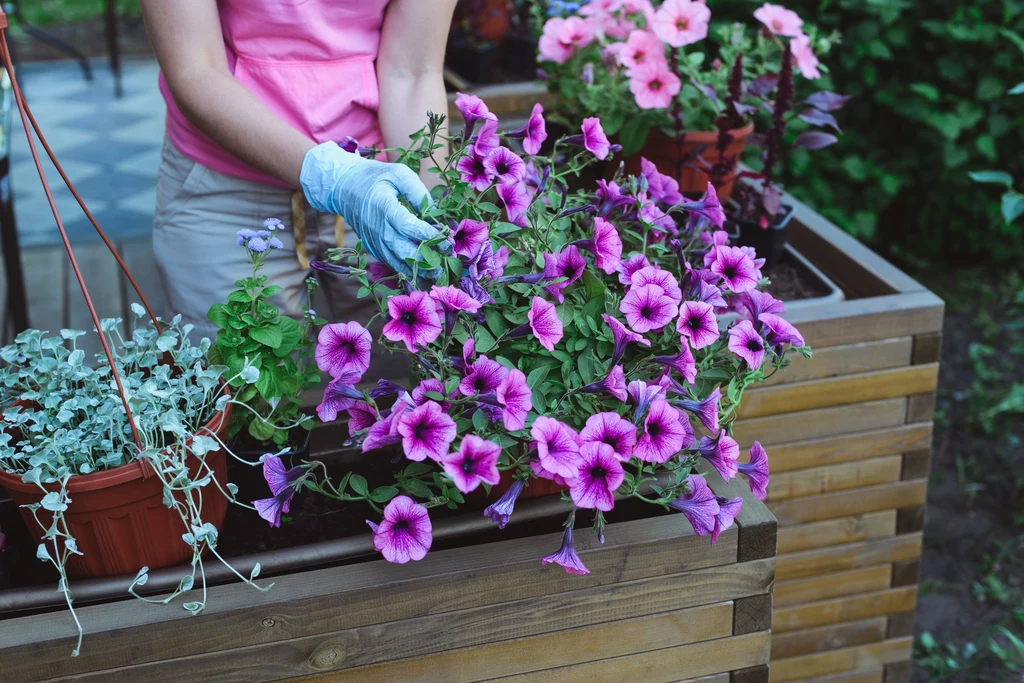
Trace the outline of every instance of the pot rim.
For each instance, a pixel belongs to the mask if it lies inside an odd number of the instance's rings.
[[[700,130],[695,131],[689,130],[684,130],[685,139],[684,144],[698,143],[699,144],[716,142],[719,134],[717,130],[710,131]],[[732,129],[728,132],[737,140],[744,139],[754,131],[754,122],[750,121],[746,124],[738,128]],[[660,129],[655,128],[651,131],[665,135]]]

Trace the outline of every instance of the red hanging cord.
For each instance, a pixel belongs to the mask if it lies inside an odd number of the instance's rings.
[[[43,169],[32,135],[34,129],[56,166],[56,160],[34,119],[30,123],[26,104],[16,78],[7,42],[6,31],[8,24],[6,13],[0,8],[0,58],[10,77],[13,90],[32,157],[66,251],[85,300],[105,354],[109,362],[126,414],[135,442],[139,449],[143,449],[142,442],[133,418],[125,390],[106,336],[102,330],[101,323],[82,275]],[[97,230],[137,290],[138,286],[128,271],[127,267],[117,255],[113,247],[72,186],[70,181],[58,165],[62,177]],[[147,303],[146,308],[155,321]]]

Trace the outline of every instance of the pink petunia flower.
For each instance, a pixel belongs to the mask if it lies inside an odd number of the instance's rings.
[[[532,200],[532,194],[524,182],[518,181],[496,185],[497,193],[506,210],[508,221],[525,228],[528,223],[525,214]]]
[[[682,292],[680,287],[674,276],[667,270],[662,269],[656,266],[650,266],[641,269],[633,273],[630,284],[633,287],[640,287],[648,285],[655,285],[661,288],[666,296],[678,303],[682,300]]]
[[[379,416],[375,408],[364,402],[360,401],[352,405],[348,410],[349,418],[348,425],[348,429],[350,437],[370,427],[378,421]]]
[[[766,3],[754,12],[753,17],[759,21],[773,34],[790,37],[796,37],[802,34],[803,21],[796,13],[779,5]]]
[[[631,330],[616,319],[606,314],[602,314],[602,318],[611,329],[613,334],[614,344],[612,359],[612,364],[617,364],[621,358],[628,343],[638,343],[644,346],[650,346],[651,342],[639,334]]]
[[[433,285],[429,293],[430,298],[439,303],[446,312],[454,312],[465,311],[471,313],[476,313],[482,305],[462,290],[452,285],[447,285],[443,286]]]
[[[558,551],[541,559],[542,566],[552,563],[560,565],[570,574],[585,575],[590,573],[581,560],[576,552],[573,541],[572,534],[572,526],[570,523],[565,529],[561,546]]]
[[[728,305],[724,298],[720,289],[714,285],[702,280],[698,280],[694,286],[695,294],[694,292],[695,300],[712,305],[713,308],[727,308]],[[718,280],[718,275],[713,278]]]
[[[545,468],[538,458],[535,460],[531,460],[530,465],[531,471],[539,478],[552,481],[559,487],[566,487],[568,483],[566,478],[558,474],[551,472]]]
[[[416,408],[408,393],[402,392],[390,411],[385,416],[382,412],[382,419],[370,426],[362,445],[362,452],[366,453],[379,448],[401,442],[402,438],[398,431],[398,427],[401,417]]]
[[[540,61],[552,61],[558,63],[563,63],[569,59],[577,49],[587,46],[595,39],[594,25],[588,20],[577,17],[564,18],[556,17],[548,20],[543,27],[543,32],[538,44]]]
[[[253,504],[261,518],[267,521],[272,527],[279,528],[281,515],[289,513],[290,503],[296,492],[295,483],[304,476],[305,470],[301,467],[296,467],[286,470],[282,460],[276,456],[265,456],[263,460],[263,471],[264,477],[271,491],[272,497],[253,501]]]
[[[472,278],[478,280],[485,278],[494,280],[502,276],[509,259],[509,249],[503,245],[495,253],[491,241],[485,241],[477,255],[469,264],[469,271]]]
[[[709,267],[712,272],[720,276],[729,290],[739,293],[754,289],[757,285],[761,278],[761,274],[750,257],[741,248],[726,246],[716,246],[713,251],[713,259]]]
[[[420,382],[411,392],[411,397],[413,402],[416,407],[420,406],[434,399],[428,398],[427,393],[432,392],[445,396],[445,388],[443,384],[439,379],[433,378],[427,378]],[[440,404],[443,411],[448,412],[451,403],[441,400]],[[454,396],[456,392],[452,392],[448,397],[450,398]]]
[[[513,183],[523,180],[526,174],[525,164],[522,159],[508,148],[499,146],[489,152],[484,161],[484,166],[490,176],[494,181],[504,184]]]
[[[531,302],[531,307],[528,313],[528,323],[534,335],[545,349],[550,352],[554,350],[554,346],[563,338],[563,326],[554,305],[540,297],[535,296]]]
[[[628,396],[636,406],[635,411],[635,416],[639,417],[645,413],[652,401],[659,398],[663,398],[667,395],[666,388],[659,383],[649,383],[642,380],[634,380],[628,383],[627,392]]]
[[[626,401],[628,397],[627,388],[624,372],[622,365],[616,365],[611,368],[608,374],[604,379],[581,388],[579,392],[597,394],[606,393],[616,398],[621,401]]]
[[[681,203],[679,208],[702,216],[718,227],[723,227],[725,220],[725,214],[718,198],[717,193],[712,183],[709,182],[704,196],[698,201],[690,201]]]
[[[410,352],[415,353],[420,347],[428,345],[438,338],[443,330],[434,300],[424,291],[413,291],[409,294],[392,296],[388,301],[388,310],[391,320],[383,326],[383,333],[386,338],[394,342],[403,341]]]
[[[509,431],[516,431],[524,428],[527,415],[532,407],[532,393],[528,385],[524,373],[517,369],[510,369],[496,391],[496,397],[499,404],[503,409],[503,425]]]
[[[329,373],[335,379],[347,371],[354,371],[361,375],[369,368],[372,340],[370,333],[357,322],[353,321],[346,323],[333,323],[325,325],[319,332],[315,354],[315,358],[318,368]]]
[[[469,259],[476,258],[484,243],[488,241],[489,237],[488,227],[486,223],[467,218],[460,221],[452,231],[450,238],[454,246],[454,253]]]
[[[557,420],[544,416],[539,416],[535,421],[531,429],[531,435],[535,441],[541,465],[548,471],[569,479],[575,477],[578,471],[579,455],[579,436],[572,428]]]
[[[728,436],[725,430],[721,430],[717,438],[706,436],[701,437],[698,445],[698,449],[703,457],[708,460],[721,475],[725,481],[729,481],[736,476],[738,469],[739,445],[732,437]]]
[[[499,483],[500,477],[497,464],[501,451],[500,445],[471,434],[464,437],[457,452],[450,453],[442,457],[441,461],[444,470],[460,492],[468,493],[474,490],[483,482],[493,486]]]
[[[708,395],[699,401],[683,400],[679,401],[677,405],[684,410],[695,415],[708,431],[714,433],[718,433],[719,427],[719,407],[721,396],[720,388],[716,387]]]
[[[640,333],[645,333],[652,330],[659,330],[669,324],[675,317],[678,311],[677,303],[666,294],[662,288],[656,285],[645,285],[638,287],[633,287],[627,293],[620,304],[620,311],[625,314],[627,322],[632,329]]]
[[[651,266],[651,264],[643,254],[636,253],[621,261],[617,269],[619,282],[626,285],[632,284],[632,275],[639,270]]]
[[[505,379],[509,371],[505,366],[498,362],[490,359],[485,355],[481,355],[472,365],[467,368],[467,373],[459,383],[459,391],[464,395],[469,397],[495,391]]]
[[[689,340],[695,350],[699,350],[712,344],[719,339],[718,323],[712,304],[695,301],[685,301],[680,307],[677,328],[681,335]]]
[[[491,179],[489,174],[485,165],[485,157],[472,150],[469,153],[461,157],[456,164],[456,168],[460,173],[461,180],[468,183],[476,190],[480,192],[486,191],[491,186]]]
[[[642,175],[647,181],[649,194],[659,202],[671,206],[683,201],[683,196],[679,191],[678,181],[670,176],[660,173],[655,164],[641,156]]]
[[[716,501],[719,505],[719,513],[715,516],[714,527],[711,533],[711,545],[714,545],[721,533],[731,527],[742,508],[743,500],[740,496],[729,500],[725,498],[716,496]]]
[[[664,44],[655,34],[642,30],[635,30],[630,33],[628,38],[616,54],[616,61],[630,71],[653,61],[666,62]]]
[[[693,527],[697,535],[701,536],[713,533],[715,526],[715,519],[720,511],[720,507],[714,494],[702,476],[696,475],[689,475],[689,492],[669,503],[669,506],[682,512],[686,517]]]
[[[432,545],[432,527],[427,509],[407,496],[397,496],[388,503],[384,511],[384,517],[379,525],[367,520],[368,524],[373,532],[374,547],[388,562],[403,564],[411,560],[416,561],[423,559]]]
[[[666,367],[666,371],[674,370],[684,377],[684,379],[692,385],[695,381],[697,372],[695,360],[688,342],[683,338],[680,352],[672,356],[663,356],[655,357],[651,360]]]
[[[471,135],[473,127],[477,121],[485,119],[492,115],[483,100],[474,95],[465,94],[460,92],[456,95],[455,104],[462,115],[465,122],[467,137]]]
[[[525,480],[521,479],[516,479],[506,492],[494,503],[485,508],[484,515],[488,517],[497,524],[499,529],[504,529],[510,518],[514,510],[515,502],[525,486]]]
[[[457,429],[454,420],[444,412],[438,403],[430,401],[398,417],[397,432],[402,438],[403,451],[409,460],[422,461],[428,458],[437,462],[445,455],[457,435]]]
[[[500,146],[500,139],[497,131],[498,127],[498,120],[492,113],[484,119],[479,132],[475,136],[472,149],[473,153],[482,159],[486,157],[490,152]]]
[[[767,293],[753,289],[734,297],[737,304],[736,310],[740,313],[744,313],[749,320],[755,323],[759,321],[762,314],[767,313],[778,314],[786,312],[784,304]]]
[[[578,475],[569,482],[571,497],[576,507],[609,511],[614,508],[614,491],[624,482],[624,470],[612,447],[604,443],[591,442],[582,444],[579,452],[580,458]]]
[[[794,60],[802,75],[809,80],[815,80],[820,78],[821,74],[818,68],[819,64],[819,60],[814,54],[810,45],[810,38],[806,35],[801,33],[790,41],[790,49]]]
[[[704,39],[707,35],[711,12],[705,4],[690,0],[666,0],[656,11],[651,27],[656,36],[672,47],[677,48],[695,43]]]
[[[579,240],[573,243],[578,248],[588,250],[595,254],[595,266],[608,274],[616,272],[620,264],[623,245],[617,230],[613,225],[602,217],[598,216],[594,220],[594,237],[586,240]]]
[[[591,117],[583,120],[582,125],[582,146],[600,160],[604,160],[610,152],[610,145],[607,137],[604,132],[598,117]]]
[[[614,412],[602,412],[590,416],[580,434],[580,438],[583,443],[601,443],[610,446],[619,460],[627,462],[631,459],[634,447],[637,441],[637,431],[635,425]]]
[[[326,385],[323,398],[315,410],[322,422],[331,422],[335,420],[339,412],[346,411],[363,398],[363,394],[353,387],[361,379],[362,373],[351,370],[341,373]]]
[[[530,155],[537,155],[540,151],[542,144],[548,137],[545,120],[543,116],[543,106],[539,103],[535,103],[529,119],[525,127],[525,135],[522,143],[524,151]]]
[[[729,350],[744,360],[751,371],[759,368],[764,360],[765,352],[764,341],[748,320],[742,320],[730,329],[728,346]]]
[[[633,455],[646,462],[663,463],[687,446],[687,442],[692,442],[693,436],[686,419],[664,399],[653,400],[644,422],[643,433],[639,436]]]
[[[559,303],[564,303],[564,296],[563,291],[581,277],[586,267],[586,261],[576,246],[571,244],[556,254],[545,254],[544,276],[547,280],[562,280],[545,286],[544,290]]]
[[[673,99],[681,90],[681,81],[677,75],[671,71],[667,64],[659,62],[649,62],[633,70],[630,74],[630,90],[634,96],[637,106],[642,109],[664,109],[669,107]]]
[[[766,340],[769,346],[777,346],[785,344],[789,344],[795,346],[803,346],[805,343],[804,339],[796,327],[784,319],[777,315],[772,313],[763,313],[758,316],[758,320],[764,325]]]
[[[747,476],[751,491],[756,498],[763,501],[767,496],[767,488],[770,482],[768,458],[765,450],[760,443],[755,441],[749,452],[749,462],[739,464],[738,468],[739,472]]]

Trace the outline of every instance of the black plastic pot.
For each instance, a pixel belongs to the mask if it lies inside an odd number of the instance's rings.
[[[451,41],[447,49],[446,58],[447,65],[457,74],[475,84],[488,83],[492,81],[496,50],[493,44],[474,45],[464,39],[457,39]]]
[[[766,228],[762,228],[758,222],[727,217],[725,228],[731,235],[736,235],[735,242],[738,246],[744,246],[751,247],[755,250],[757,257],[766,259],[763,270],[769,270],[783,258],[788,237],[788,225],[795,212],[794,206],[782,205],[783,212],[775,216]],[[730,202],[728,214],[734,215],[739,207],[735,202]]]
[[[529,36],[511,33],[506,36],[501,49],[501,61],[504,67],[515,75],[531,80],[535,77],[537,66],[537,40]]]
[[[258,460],[263,454],[279,452],[282,448],[271,443],[267,444],[259,444],[250,437],[247,432],[240,432],[230,441],[229,446],[231,452],[240,457],[252,461]],[[305,434],[303,443],[289,452],[289,456],[296,459],[295,462],[308,459],[312,434],[312,430],[303,430]]]

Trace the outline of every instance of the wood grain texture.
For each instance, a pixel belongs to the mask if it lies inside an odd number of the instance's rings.
[[[910,683],[913,674],[912,665],[908,658],[907,660],[899,661],[885,665],[884,670],[884,679],[885,683]]]
[[[741,635],[754,632],[771,630],[772,602],[771,592],[757,595],[733,599],[734,614],[732,635]]]
[[[932,333],[922,334],[918,335],[913,338],[913,347],[911,361],[914,365],[938,362],[941,356],[942,332],[934,332]]]
[[[914,626],[915,616],[914,612],[906,612],[900,614],[890,615],[887,620],[886,638],[896,638],[914,635]]]
[[[943,324],[944,304],[940,298],[926,290],[904,294],[896,294],[849,300],[836,304],[827,304],[800,309],[786,314],[786,318],[798,328],[810,346],[823,348],[896,337],[911,336],[939,331]]]
[[[841,405],[845,405],[923,393],[934,391],[937,385],[938,363],[923,365],[909,366],[813,380],[764,388],[758,387],[745,392],[739,414],[740,418],[753,418]]]
[[[895,482],[900,480],[903,467],[903,456],[893,455],[878,458],[794,471],[773,475],[769,484],[767,501],[770,503],[789,499],[813,496],[850,489]]]
[[[757,665],[759,666],[749,667],[731,672],[730,683],[769,683],[770,679],[770,669],[768,665]]]
[[[897,518],[897,534],[907,534],[922,531],[924,528],[926,520],[926,507],[923,505],[913,507],[900,509]]]
[[[775,556],[777,551],[777,536],[778,526],[774,515],[752,493],[747,483],[738,477],[727,483],[722,478],[717,471],[712,469],[705,478],[716,495],[729,499],[739,497],[744,501],[740,512],[735,519],[735,523],[739,530],[739,541],[737,553],[737,562],[746,562]]]
[[[904,481],[785,501],[771,503],[767,506],[777,518],[780,528],[811,522],[826,520],[885,510],[923,505],[927,494],[927,480]]]
[[[875,618],[784,633],[774,634],[772,640],[772,659],[776,660],[884,641],[887,636],[887,617],[876,617]]]
[[[922,534],[918,533],[897,536],[834,547],[807,551],[780,556],[777,560],[776,573],[777,580],[782,581],[852,569],[865,566],[911,560],[919,557],[921,552]]]
[[[773,615],[773,632],[781,633],[838,623],[853,621],[891,614],[911,611],[915,608],[917,594],[916,587],[900,588],[788,607],[776,608]]]
[[[892,427],[849,434],[774,445],[770,454],[772,474],[861,460],[931,448],[933,426],[931,422],[912,424],[902,424]]]
[[[792,354],[790,366],[757,385],[758,388],[781,385],[866,372],[910,365],[914,341],[913,337],[898,337],[824,348],[814,348],[812,358],[806,358],[797,354]]]
[[[905,424],[907,398],[896,398],[842,406],[816,409],[786,414],[740,420],[734,423],[734,437],[745,450],[756,440],[765,446],[790,443],[796,436],[803,440],[816,439],[885,428]]]
[[[925,448],[906,452],[903,456],[903,465],[901,473],[901,479],[905,480],[918,479],[925,479],[929,476],[931,464],[931,448]]]
[[[907,423],[931,421],[934,417],[936,402],[936,393],[934,391],[926,393],[920,394],[908,398],[907,409]]]
[[[883,667],[879,666],[855,671],[850,671],[844,672],[806,679],[802,679],[799,683],[883,683],[884,671]]]
[[[906,561],[894,563],[892,569],[892,587],[909,586],[918,583],[920,574],[920,559],[914,559]]]
[[[697,677],[675,682],[676,683],[730,683],[730,673],[720,673],[706,676]]]
[[[779,532],[778,551],[779,555],[887,537],[895,535],[896,519],[895,509],[837,519],[782,528]]]
[[[772,662],[772,680],[776,683],[786,683],[813,676],[820,676],[910,660],[913,638],[901,638],[892,640],[792,658],[776,660]]]
[[[886,590],[891,586],[891,565],[885,564],[787,581],[778,581],[775,585],[773,600],[776,609],[802,604],[864,593]]]

